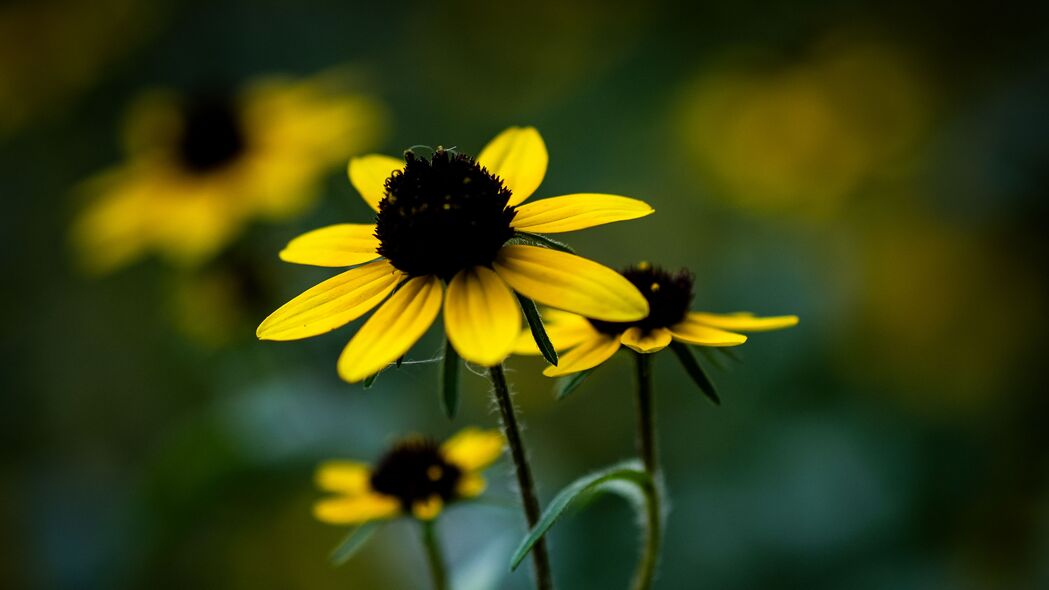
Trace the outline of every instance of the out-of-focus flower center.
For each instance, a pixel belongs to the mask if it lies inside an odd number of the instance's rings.
[[[460,270],[474,266],[491,264],[499,250],[513,235],[510,223],[517,211],[507,204],[512,193],[501,181],[467,155],[457,154],[438,148],[428,161],[409,151],[405,154],[406,168],[394,172],[385,182],[385,196],[379,204],[376,234],[381,244],[378,252],[395,267],[412,276],[436,275],[448,281]]]
[[[693,296],[694,276],[685,268],[675,273],[643,262],[622,272],[623,276],[629,280],[643,295],[649,303],[650,311],[646,318],[633,322],[610,322],[592,319],[587,319],[597,330],[610,335],[617,335],[632,327],[640,327],[644,333],[657,328],[671,327],[684,319],[689,309]]]
[[[430,439],[411,439],[398,443],[381,459],[371,475],[370,485],[374,491],[397,498],[405,509],[409,511],[414,503],[420,501],[427,501],[436,496],[446,503],[453,499],[462,473],[458,467],[447,462],[442,455],[436,442]]]
[[[183,113],[183,126],[177,147],[178,160],[188,172],[200,174],[211,172],[223,167],[237,158],[245,150],[246,142],[241,121],[233,102],[227,98],[216,96],[202,96],[194,99],[185,105]]]

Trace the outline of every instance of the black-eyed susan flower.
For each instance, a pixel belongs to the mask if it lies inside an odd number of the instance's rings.
[[[251,218],[284,219],[299,212],[319,194],[319,183],[331,167],[373,144],[383,128],[384,110],[374,99],[347,91],[344,74],[335,72],[303,80],[272,78],[258,80],[235,92],[207,92],[184,96],[164,91],[149,92],[133,106],[126,118],[124,134],[125,162],[86,181],[80,188],[89,202],[76,220],[71,232],[76,254],[86,269],[98,273],[114,270],[152,251],[181,266],[194,266],[209,259],[237,235]]]
[[[403,160],[376,154],[352,159],[347,170],[352,183],[376,214],[375,224],[339,224],[315,230],[292,240],[279,256],[287,262],[329,267],[354,267],[298,295],[264,320],[256,332],[261,340],[295,340],[331,331],[379,306],[346,346],[337,364],[340,376],[353,383],[371,376],[406,353],[428,329],[443,307],[445,330],[450,343],[463,359],[485,366],[497,365],[512,352],[521,326],[521,313],[515,293],[546,305],[611,322],[638,321],[649,313],[646,299],[631,282],[609,268],[567,252],[515,242],[524,235],[565,232],[648,215],[654,210],[642,201],[608,194],[574,194],[523,203],[537,188],[546,172],[548,157],[545,145],[536,129],[512,127],[500,134],[475,157],[439,148],[428,158],[408,150]]]
[[[548,376],[561,376],[588,370],[600,365],[624,345],[641,354],[657,353],[675,341],[691,345],[718,347],[729,347],[743,344],[748,338],[738,332],[756,332],[787,328],[799,322],[795,315],[760,317],[744,312],[725,314],[689,311],[693,296],[694,276],[686,270],[673,273],[647,263],[642,263],[624,271],[623,276],[637,287],[649,303],[650,311],[646,317],[636,321],[614,322],[551,309],[543,316],[551,341],[557,350],[568,350],[559,359],[558,366],[549,366],[543,372]],[[516,349],[518,354],[539,354],[534,343],[522,333]]]
[[[498,431],[470,427],[462,430],[442,444],[427,438],[406,438],[393,445],[374,466],[355,461],[332,461],[321,465],[315,474],[318,488],[333,494],[318,501],[314,506],[314,516],[322,522],[338,525],[358,525],[366,522],[391,519],[406,515],[422,520],[433,520],[449,503],[478,497],[487,486],[481,472],[499,458],[504,445],[504,439]]]

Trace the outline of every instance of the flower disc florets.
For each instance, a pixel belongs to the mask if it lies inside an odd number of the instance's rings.
[[[590,323],[599,331],[611,335],[617,335],[633,327],[639,327],[645,333],[658,328],[667,328],[684,320],[693,298],[694,275],[685,268],[675,273],[643,262],[622,272],[623,276],[631,282],[643,295],[649,303],[650,312],[646,318],[633,322],[611,322],[589,319]]]
[[[371,474],[370,485],[374,491],[397,498],[406,510],[410,510],[414,503],[427,501],[436,496],[446,503],[453,499],[462,473],[461,469],[445,460],[437,443],[430,439],[419,438],[400,442],[384,455]]]
[[[194,98],[183,107],[183,125],[177,147],[177,154],[180,162],[186,170],[195,173],[206,173],[222,167],[238,157],[247,147],[241,120],[233,102],[226,97],[209,95]]]
[[[381,244],[378,250],[396,268],[412,276],[436,275],[448,281],[459,271],[476,265],[490,265],[503,244],[514,235],[510,223],[517,211],[507,205],[512,193],[504,184],[469,156],[457,154],[438,148],[428,161],[409,151],[405,153],[406,167],[396,171],[385,181],[385,197],[380,201],[376,232]]]

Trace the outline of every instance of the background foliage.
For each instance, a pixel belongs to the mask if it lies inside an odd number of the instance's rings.
[[[81,203],[69,195],[76,182],[119,160],[118,124],[126,107],[143,88],[230,84],[273,72],[307,75],[343,63],[356,68],[364,88],[387,102],[396,121],[381,150],[393,154],[412,144],[455,145],[469,152],[509,124],[535,124],[546,137],[552,163],[541,196],[591,189],[640,197],[656,206],[656,216],[574,235],[573,247],[615,267],[645,259],[697,271],[697,309],[800,314],[802,323],[791,331],[756,336],[743,348],[744,362],[714,373],[725,403],[716,409],[695,392],[672,358],[660,354],[655,365],[665,464],[673,507],[660,586],[726,588],[1024,588],[1049,586],[1049,476],[1042,336],[1046,327],[1045,227],[1049,117],[1046,14],[1006,7],[910,2],[684,4],[535,0],[522,6],[482,1],[395,3],[249,1],[18,0],[0,5],[0,260],[4,277],[0,431],[0,585],[10,588],[417,588],[425,572],[415,530],[404,523],[388,527],[345,568],[331,569],[324,558],[344,532],[309,517],[314,463],[328,457],[372,458],[397,433],[446,435],[465,423],[495,424],[482,379],[466,374],[460,420],[449,425],[436,400],[436,367],[407,367],[383,376],[370,391],[338,381],[334,361],[353,328],[298,344],[257,343],[253,327],[268,311],[329,273],[277,262],[278,247],[305,229],[369,215],[337,168],[319,205],[292,224],[256,226],[218,261],[196,273],[178,272],[152,260],[100,281],[76,274],[65,234]],[[625,356],[602,368],[568,399],[556,404],[537,358],[510,360],[544,501],[581,473],[631,456],[630,366]],[[556,575],[565,588],[617,588],[629,578],[637,539],[628,505],[610,498],[560,522],[552,537]],[[519,538],[517,511],[487,505],[450,510],[440,525],[454,568],[480,581],[500,569]],[[506,465],[493,469],[493,497],[511,499]],[[431,334],[410,355],[423,359],[440,349],[440,334]],[[526,587],[525,568],[498,584]]]

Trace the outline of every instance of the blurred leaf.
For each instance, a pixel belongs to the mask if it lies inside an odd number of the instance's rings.
[[[587,379],[594,369],[587,369],[558,379],[555,386],[555,396],[558,401],[562,400],[570,394]]]
[[[575,251],[568,245],[543,235],[518,231],[515,235],[521,238],[527,244],[544,247],[569,253],[575,254]]]
[[[613,491],[620,492],[627,488],[638,491],[645,495],[653,493],[653,482],[637,461],[633,460],[620,463],[580,478],[560,491],[549,505],[537,524],[521,542],[511,558],[511,570],[515,570],[534,545],[540,540],[557,521],[569,505],[578,500],[591,499],[594,494],[604,491]]]
[[[365,523],[350,531],[329,555],[329,562],[334,566],[339,566],[343,564],[355,555],[380,527],[382,523],[375,521]]]
[[[374,383],[380,372],[374,374],[367,377],[363,382],[363,386],[365,390],[370,389]]]
[[[445,340],[443,361],[441,367],[439,389],[441,406],[446,416],[450,419],[455,418],[459,405],[460,357],[451,342],[446,338]]]
[[[546,332],[536,305],[532,300],[515,293],[527,320],[533,337],[540,351],[545,359],[551,364],[556,366],[558,362],[558,356]]]
[[[500,536],[485,543],[483,547],[473,553],[471,558],[459,566],[453,574],[450,587],[459,590],[493,590],[503,587],[503,581],[506,576],[507,571],[505,567],[506,559],[514,547],[515,535],[510,534]],[[519,506],[519,502],[513,502],[515,509]]]
[[[716,405],[720,405],[720,400],[718,396],[714,385],[696,359],[688,345],[677,341],[673,341],[670,346],[689,375],[696,384],[711,401]]]

